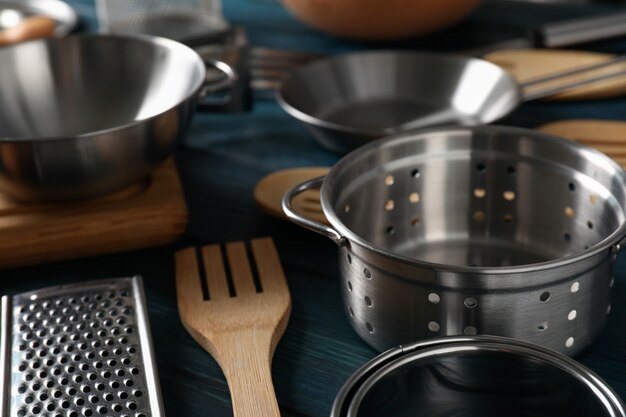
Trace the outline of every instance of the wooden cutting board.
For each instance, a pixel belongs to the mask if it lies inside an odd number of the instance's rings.
[[[169,160],[154,171],[151,177],[111,195],[81,202],[46,204],[20,204],[0,195],[0,268],[7,268],[130,250],[167,244],[176,240],[186,229],[188,213],[178,174],[173,160]]]

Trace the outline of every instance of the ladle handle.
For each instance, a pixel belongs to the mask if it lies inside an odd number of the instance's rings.
[[[310,189],[319,188],[325,179],[325,176],[321,176],[306,181],[295,186],[286,192],[282,200],[282,208],[285,214],[290,220],[299,225],[306,228],[321,234],[331,239],[340,247],[347,244],[347,239],[334,229],[331,227],[302,216],[293,209],[292,202],[296,196]]]
[[[533,29],[530,35],[535,47],[548,48],[556,48],[600,40],[626,35],[626,12],[617,12],[619,13],[604,14],[597,16],[587,17],[560,22],[550,23]]]

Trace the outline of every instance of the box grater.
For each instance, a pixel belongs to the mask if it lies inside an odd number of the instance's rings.
[[[94,281],[71,285],[51,287],[2,298],[2,314],[0,348],[0,417],[164,417],[149,328],[142,279],[137,277]]]

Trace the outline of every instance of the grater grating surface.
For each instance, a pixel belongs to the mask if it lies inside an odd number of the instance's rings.
[[[169,38],[182,42],[186,42],[228,29],[228,23],[223,19],[221,0],[97,0],[98,17],[101,31],[108,33],[136,35],[134,34],[144,34]]]
[[[0,384],[5,384],[0,392],[4,398],[0,406],[1,415],[13,417],[39,416],[44,417],[161,417],[161,403],[154,365],[141,278],[132,277],[50,288],[3,298],[2,370]]]

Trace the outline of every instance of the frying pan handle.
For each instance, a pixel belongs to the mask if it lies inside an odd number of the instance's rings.
[[[305,217],[294,211],[292,204],[293,201],[296,196],[310,189],[319,188],[325,179],[325,176],[320,176],[296,185],[286,192],[282,200],[282,208],[287,217],[296,224],[321,234],[331,239],[339,246],[344,246],[348,243],[347,239],[334,229],[333,228]]]
[[[215,81],[206,81],[201,88],[198,100],[197,109],[201,111],[226,111],[231,102],[231,96],[226,91],[233,88],[239,77],[236,71],[231,65],[219,60],[211,58],[204,58],[204,62],[207,67],[212,67],[225,74],[225,78]],[[213,98],[209,98],[210,94],[225,92],[224,97]]]

